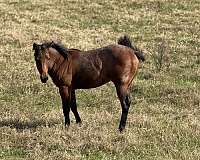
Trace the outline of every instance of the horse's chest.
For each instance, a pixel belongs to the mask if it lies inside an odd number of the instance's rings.
[[[68,81],[67,79],[67,81],[63,78],[65,77],[54,76],[52,76],[50,75],[53,82],[57,87],[64,86],[70,86],[71,84],[71,80]],[[67,75],[64,76],[66,77],[70,77],[70,74],[69,76]]]
[[[60,86],[64,86],[64,83],[57,77],[51,77],[54,84],[58,87]]]

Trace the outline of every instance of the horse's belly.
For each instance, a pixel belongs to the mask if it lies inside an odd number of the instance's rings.
[[[100,86],[104,84],[109,82],[111,80],[106,78],[107,79],[102,79],[98,78],[100,79],[86,79],[81,81],[79,80],[75,82],[77,83],[73,83],[74,88],[77,89],[84,89],[95,88]]]

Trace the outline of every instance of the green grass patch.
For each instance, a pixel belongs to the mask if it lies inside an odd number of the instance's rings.
[[[5,159],[10,159],[8,160],[14,159],[12,160],[16,159],[20,159],[18,160],[24,159],[25,159],[25,158],[27,154],[23,149],[11,148],[9,149],[0,149],[0,158]]]

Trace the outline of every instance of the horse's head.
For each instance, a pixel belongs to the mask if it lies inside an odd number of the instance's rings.
[[[42,82],[42,83],[46,83],[48,79],[48,64],[50,63],[48,63],[50,59],[49,50],[50,45],[51,47],[51,43],[48,44],[48,45],[44,43],[44,44],[39,45],[39,44],[34,43],[33,46],[33,50],[35,51],[34,55],[36,63],[37,68],[40,74],[40,78]]]

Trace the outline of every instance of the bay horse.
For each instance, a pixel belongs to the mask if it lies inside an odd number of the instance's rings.
[[[86,51],[82,51],[77,49],[66,49],[63,45],[53,42],[48,42],[41,44],[33,44],[34,55],[36,63],[36,66],[39,72],[42,83],[46,83],[48,79],[48,74],[52,79],[53,83],[59,88],[59,92],[62,100],[62,104],[63,112],[65,119],[65,125],[70,126],[70,118],[69,116],[70,108],[73,113],[75,117],[77,123],[81,123],[81,119],[77,110],[75,91],[77,89],[85,89],[94,88],[102,85],[111,81],[113,82],[116,88],[117,94],[121,104],[122,110],[121,118],[119,126],[120,133],[124,129],[126,124],[129,108],[131,103],[129,95],[129,89],[138,69],[139,61],[144,61],[145,60],[143,52],[136,47],[132,45],[129,37],[125,35],[125,36],[118,38],[118,44],[109,45],[105,47]]]

